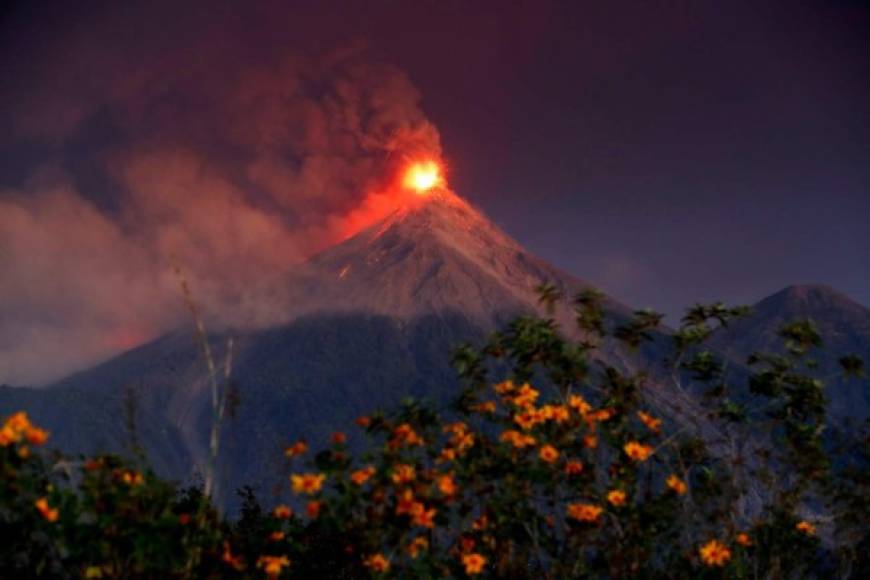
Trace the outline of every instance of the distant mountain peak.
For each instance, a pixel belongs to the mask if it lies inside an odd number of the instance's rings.
[[[870,317],[869,309],[829,286],[822,284],[801,284],[789,286],[763,299],[753,307],[755,311],[762,313],[771,314],[778,312],[784,315],[809,317],[825,317],[828,312],[837,311],[861,318]]]

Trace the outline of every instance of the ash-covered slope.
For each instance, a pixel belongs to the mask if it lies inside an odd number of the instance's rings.
[[[538,296],[534,287],[544,282],[551,283],[568,295],[588,285],[530,254],[468,203],[448,190],[438,190],[421,199],[412,200],[378,223],[340,244],[315,257],[309,262],[303,283],[295,282],[300,312],[349,311],[383,314],[404,319],[453,311],[486,326],[498,321],[504,313],[531,312],[537,310]],[[608,301],[608,309],[627,315],[628,309],[614,301]]]

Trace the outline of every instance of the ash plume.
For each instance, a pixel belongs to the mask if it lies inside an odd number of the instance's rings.
[[[234,28],[229,19],[199,21],[181,14],[157,39],[141,42],[118,33],[144,14],[121,6],[105,15],[101,25],[65,30],[61,37],[27,55],[27,65],[2,52],[3,68],[18,73],[0,95],[0,121],[13,141],[36,151],[21,179],[0,191],[0,383],[39,384],[143,342],[180,324],[183,314],[173,264],[179,264],[212,324],[240,326],[281,322],[290,308],[282,294],[267,290],[275,278],[288,275],[304,258],[337,242],[391,209],[383,196],[386,178],[407,155],[440,156],[439,135],[420,108],[420,95],[402,70],[372,60],[361,44],[314,55],[257,43],[255,32]]]

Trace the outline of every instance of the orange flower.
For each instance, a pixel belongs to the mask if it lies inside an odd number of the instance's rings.
[[[468,575],[476,575],[482,573],[487,561],[485,557],[478,553],[470,553],[462,555],[462,563],[465,569],[465,573]]]
[[[607,495],[607,501],[612,505],[616,507],[623,506],[626,502],[627,497],[625,492],[621,490],[611,490]]]
[[[532,408],[528,408],[522,412],[515,415],[513,420],[524,430],[529,430],[538,424],[539,424],[545,421],[543,414],[538,410]]]
[[[476,411],[480,413],[494,413],[496,410],[496,403],[493,401],[486,401],[472,406],[472,410]]]
[[[418,503],[415,499],[411,489],[405,489],[397,498],[396,511],[396,515],[412,514]]]
[[[58,521],[59,513],[58,509],[51,508],[48,503],[47,498],[43,497],[36,500],[35,502],[35,506],[45,520],[52,522]]]
[[[578,412],[582,416],[586,416],[592,409],[591,405],[580,395],[570,395],[568,401],[568,406]]]
[[[500,436],[500,440],[504,442],[509,442],[515,447],[521,449],[526,447],[535,445],[536,441],[534,437],[526,435],[514,430],[509,430],[504,432]]]
[[[598,438],[594,435],[590,434],[583,437],[583,446],[587,448],[592,449],[596,448],[598,444]]]
[[[408,483],[414,480],[417,475],[413,466],[406,464],[398,464],[394,470],[391,476],[392,481],[397,484],[403,484]]]
[[[566,406],[562,405],[556,406],[550,406],[549,418],[557,423],[563,423],[569,420],[570,416],[569,410]]]
[[[285,535],[283,531],[273,531],[269,536],[269,540],[275,542],[279,541],[283,539],[284,539]]]
[[[34,427],[31,427],[25,431],[25,437],[28,442],[33,445],[40,446],[46,442],[48,438],[48,432],[42,429]]]
[[[122,473],[121,478],[124,483],[130,486],[137,486],[143,484],[143,477],[140,473],[133,471],[127,470]]]
[[[511,380],[508,380],[501,383],[496,384],[494,387],[495,392],[500,395],[506,395],[511,393],[517,388]]]
[[[567,513],[570,518],[585,522],[596,522],[603,510],[601,507],[592,504],[576,503],[572,503],[567,505]]]
[[[333,432],[331,435],[331,441],[333,444],[340,445],[346,443],[347,438],[345,433],[341,432]]]
[[[488,517],[484,514],[472,522],[472,529],[476,531],[482,530],[487,528],[489,524]]]
[[[273,579],[278,578],[284,568],[290,565],[289,559],[285,556],[271,556],[263,555],[258,558],[257,565],[258,568],[262,568],[268,578]]]
[[[556,448],[551,445],[544,445],[539,451],[539,456],[541,460],[547,463],[551,464],[557,461],[559,456],[559,452]]]
[[[273,516],[277,519],[287,519],[291,518],[293,514],[293,510],[289,507],[283,504],[275,507],[273,511]]]
[[[719,541],[714,539],[699,548],[700,558],[705,565],[712,567],[714,566],[723,567],[731,557],[731,552],[729,548]]]
[[[539,396],[539,392],[533,388],[528,384],[524,384],[519,390],[512,400],[513,404],[519,407],[529,407],[533,405]]]
[[[412,540],[407,549],[409,554],[412,559],[416,559],[420,552],[428,550],[429,546],[428,540],[424,537],[418,537]]]
[[[576,475],[580,474],[583,470],[583,462],[576,460],[569,460],[566,464],[564,470],[565,474],[570,475]]]
[[[433,508],[426,510],[424,504],[417,502],[412,508],[412,523],[418,526],[425,527],[430,529],[434,527],[434,518],[437,512],[437,509]]]
[[[363,565],[376,573],[383,573],[389,571],[390,567],[390,562],[382,554],[378,553],[370,556],[364,560]]]
[[[456,494],[457,488],[451,474],[441,476],[438,480],[438,486],[439,490],[443,495],[448,496],[452,496]]]
[[[612,409],[601,409],[593,412],[588,415],[587,419],[591,422],[593,421],[604,422],[612,418],[615,413]]]
[[[322,488],[326,476],[323,474],[309,473],[303,474],[294,474],[290,476],[293,492],[297,494],[304,493],[308,495],[313,495],[319,492]]]
[[[644,461],[652,454],[653,450],[651,446],[634,441],[632,441],[625,444],[623,448],[625,453],[632,460],[640,462]]]
[[[403,423],[394,429],[392,437],[388,444],[393,450],[401,445],[414,446],[424,445],[423,439],[418,435],[411,425],[407,423]]]
[[[736,537],[736,542],[742,546],[747,547],[752,546],[752,541],[749,535],[745,533],[738,533]]]
[[[647,428],[654,432],[658,433],[660,431],[662,420],[654,417],[648,414],[643,411],[638,411],[637,415]]]
[[[233,555],[229,542],[225,541],[223,547],[223,552],[221,558],[222,561],[234,569],[240,572],[244,567],[244,565],[242,557],[238,555]]]
[[[319,515],[321,508],[321,502],[314,500],[307,502],[306,509],[306,513],[310,519],[316,519]]]
[[[440,462],[446,462],[453,461],[456,457],[456,451],[451,448],[444,448],[440,454],[438,460]]]
[[[805,520],[803,520],[796,524],[796,529],[802,532],[807,535],[811,536],[816,534],[816,526],[813,524]]]
[[[285,457],[291,458],[299,456],[307,452],[308,446],[305,441],[300,440],[285,449]]]
[[[676,475],[671,473],[666,480],[667,487],[679,495],[685,494],[687,490],[687,484]]]
[[[356,425],[360,426],[360,427],[364,428],[368,427],[371,423],[371,418],[367,416],[361,416],[354,420]]]
[[[362,486],[374,475],[376,471],[373,466],[370,465],[362,469],[358,470],[351,473],[350,478],[353,483],[358,486]]]

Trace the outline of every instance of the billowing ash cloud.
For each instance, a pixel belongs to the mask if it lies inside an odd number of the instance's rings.
[[[263,291],[275,277],[286,276],[302,259],[352,233],[391,208],[383,195],[398,164],[413,155],[440,155],[438,133],[419,108],[420,96],[402,71],[367,59],[364,49],[354,48],[313,56],[282,49],[268,50],[268,58],[255,58],[211,27],[207,33],[168,35],[168,40],[143,47],[125,42],[114,33],[102,36],[75,29],[52,49],[34,55],[26,73],[0,97],[14,142],[38,151],[40,164],[19,184],[0,193],[0,383],[42,383],[171,329],[184,316],[172,264],[180,265],[199,302],[215,324],[247,325],[279,322],[288,310],[279,293]]]

